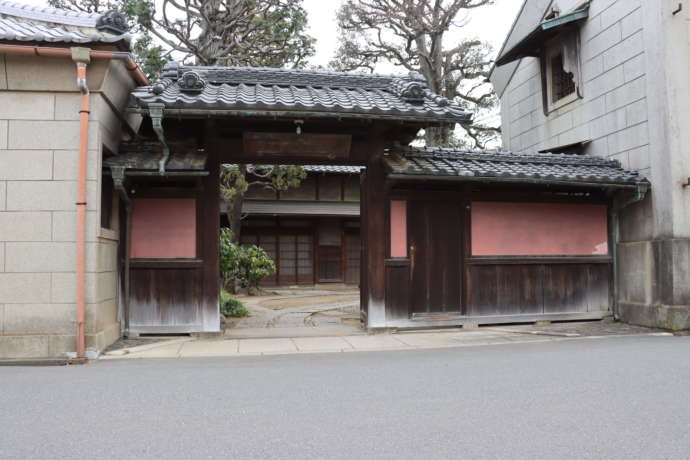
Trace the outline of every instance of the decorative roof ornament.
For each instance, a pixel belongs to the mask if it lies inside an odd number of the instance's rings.
[[[180,67],[181,67],[180,63],[176,61],[169,61],[163,66],[161,74],[161,78],[169,78],[175,80],[179,78]]]
[[[423,103],[425,98],[425,88],[421,82],[415,81],[409,81],[405,82],[400,92],[400,96],[408,102],[413,103]]]
[[[102,32],[106,32],[115,35],[121,35],[127,33],[130,27],[126,16],[122,13],[114,10],[110,10],[103,14],[98,20],[96,24],[96,29]]]
[[[205,86],[206,83],[197,72],[193,71],[186,71],[180,78],[177,83],[179,87],[182,92],[201,92]]]

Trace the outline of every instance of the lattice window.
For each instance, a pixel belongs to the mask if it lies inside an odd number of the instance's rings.
[[[569,73],[564,70],[563,54],[558,54],[551,57],[550,61],[551,81],[551,102],[555,103],[575,93],[576,89],[574,78],[572,73]]]

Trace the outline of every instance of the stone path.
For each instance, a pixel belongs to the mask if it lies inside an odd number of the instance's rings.
[[[562,331],[562,325],[488,327],[465,331],[457,329],[430,331],[402,332],[394,334],[323,336],[312,337],[306,336],[297,337],[243,338],[211,340],[179,339],[173,342],[147,346],[142,349],[133,348],[110,352],[100,359],[173,358],[211,357],[232,357],[262,355],[389,350],[403,350],[433,348],[462,347],[548,342],[571,340],[589,340],[606,337],[623,337],[633,335],[669,335],[673,334],[642,328],[632,327],[612,322],[596,322],[592,323],[567,323],[568,331]],[[600,335],[596,334],[604,328],[607,333]]]
[[[357,290],[341,291],[306,290],[288,294],[282,293],[278,295],[266,296],[244,296],[240,298],[245,304],[250,313],[249,317],[235,321],[233,327],[228,330],[229,334],[238,329],[257,328],[289,328],[335,326],[350,325],[354,331],[359,314],[359,294]]]

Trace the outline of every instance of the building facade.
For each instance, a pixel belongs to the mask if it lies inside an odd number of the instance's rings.
[[[263,286],[313,285],[323,283],[341,283],[356,286],[360,283],[361,244],[360,237],[360,166],[304,165],[307,176],[298,187],[279,192],[259,186],[250,187],[244,199],[241,244],[253,244],[263,248],[276,264],[276,273],[261,281]]]
[[[526,0],[506,40],[490,78],[500,99],[504,147],[514,151],[547,151],[599,156],[619,161],[623,167],[640,172],[651,181],[651,190],[643,200],[617,201],[616,259],[615,310],[623,320],[638,324],[679,329],[690,328],[690,190],[687,186],[690,175],[690,154],[687,149],[690,123],[690,38],[688,31],[690,13],[682,4],[660,0]]]
[[[117,202],[101,175],[103,157],[118,150],[120,141],[138,130],[138,117],[129,117],[124,112],[130,89],[138,85],[125,60],[119,59],[116,54],[129,48],[127,33],[111,28],[103,15],[87,15],[0,1],[0,358],[61,356],[74,349],[78,318],[77,309],[77,209],[80,168],[80,142],[86,133],[85,198],[85,289],[83,325],[87,347],[98,351],[119,338],[121,331],[118,309],[118,273],[117,256],[119,233]],[[83,131],[79,113],[84,111],[83,96],[78,86],[77,63],[82,63],[86,72],[85,86],[89,88],[88,127]]]
[[[131,60],[123,18],[114,13],[91,15],[0,2],[0,353],[1,358],[83,356],[90,347],[95,354],[124,334],[219,332],[220,165],[224,164],[314,165],[302,187],[273,197],[253,189],[245,203],[246,220],[242,240],[265,247],[277,259],[279,284],[355,281],[359,277],[362,325],[369,329],[412,328],[555,320],[602,318],[618,310],[624,318],[645,310],[637,295],[663,295],[669,319],[686,293],[682,232],[662,233],[679,228],[682,201],[669,202],[682,187],[666,183],[664,174],[681,175],[683,157],[667,146],[664,159],[678,158],[678,164],[662,163],[656,171],[653,122],[670,129],[660,117],[630,126],[648,125],[650,166],[637,168],[616,156],[594,155],[594,139],[578,137],[575,121],[564,137],[554,119],[575,120],[576,107],[585,112],[588,78],[580,67],[578,34],[590,16],[604,25],[604,10],[578,8],[540,17],[503,52],[493,78],[509,116],[527,109],[522,130],[510,152],[409,148],[421,129],[444,124],[471,124],[473,115],[429,90],[421,75],[372,75],[289,69],[190,66],[170,61],[151,85]],[[512,90],[514,71],[499,84],[501,69],[525,63],[546,32],[548,42],[564,32],[567,51],[552,48],[542,74],[525,73],[526,88]],[[637,113],[625,93],[604,93],[603,106],[623,104],[626,125]],[[626,145],[629,159],[637,138],[626,132],[610,138],[611,145]],[[647,194],[650,184],[640,171],[655,176],[660,191]],[[549,93],[538,95],[539,74],[549,82]],[[359,168],[359,176],[333,173],[338,168]],[[529,143],[532,135],[556,132],[543,140]],[[515,131],[511,124],[506,133],[508,146]],[[543,102],[543,119],[532,105]],[[655,219],[669,214],[672,226]],[[671,282],[671,290],[656,287]]]

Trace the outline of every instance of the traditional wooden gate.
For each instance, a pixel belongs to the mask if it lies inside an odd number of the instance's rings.
[[[416,317],[441,313],[453,313],[460,314],[462,310],[462,223],[461,206],[456,202],[424,200],[413,200],[408,203],[408,225],[411,284],[411,316]]]

